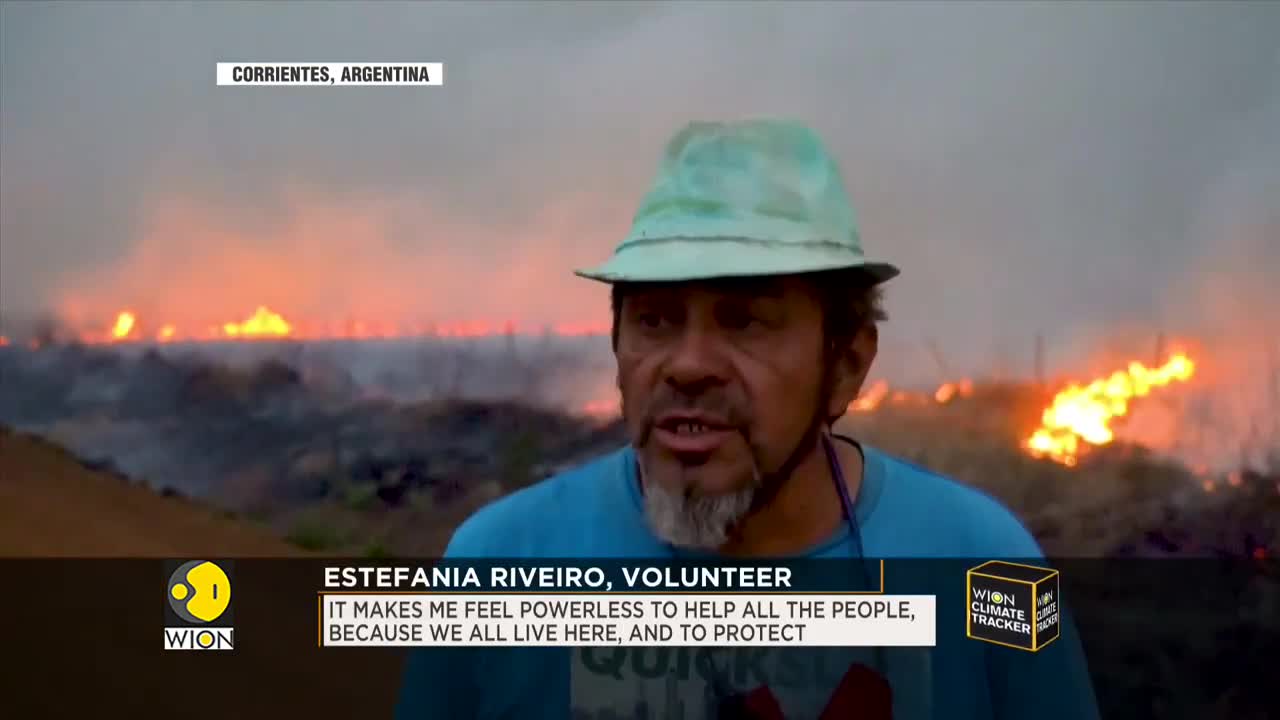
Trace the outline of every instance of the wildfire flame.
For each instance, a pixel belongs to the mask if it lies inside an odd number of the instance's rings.
[[[1147,395],[1155,388],[1189,380],[1195,372],[1195,364],[1184,354],[1178,353],[1161,367],[1150,369],[1137,362],[1132,362],[1127,369],[1096,380],[1087,385],[1073,384],[1058,393],[1043,415],[1042,424],[1026,441],[1026,448],[1036,457],[1047,458],[1068,466],[1075,466],[1087,445],[1100,446],[1112,442],[1114,434],[1110,426],[1113,420],[1128,414],[1130,401]]]
[[[128,338],[136,323],[136,318],[133,313],[127,312],[122,312],[118,315],[111,332],[113,338],[118,339],[123,339]]]
[[[1178,353],[1162,366],[1150,369],[1138,362],[1129,363],[1128,368],[1095,380],[1086,385],[1072,384],[1059,392],[1043,413],[1040,427],[1025,440],[1024,447],[1032,456],[1049,459],[1067,466],[1075,466],[1088,447],[1106,445],[1114,440],[1113,421],[1128,414],[1132,400],[1147,396],[1155,389],[1191,379],[1196,369],[1195,363],[1184,353]],[[901,389],[891,389],[887,381],[879,380],[868,386],[849,406],[850,413],[868,413],[885,406],[922,407],[952,403],[955,399],[971,396],[975,388],[971,379],[943,383],[931,394]],[[1213,492],[1212,483],[1206,483],[1206,491]]]
[[[380,321],[350,321],[326,324],[318,323],[296,322],[265,306],[258,306],[247,319],[217,323],[200,329],[181,329],[177,324],[169,322],[158,324],[146,322],[134,311],[127,310],[117,313],[109,328],[99,331],[86,330],[77,333],[77,339],[83,344],[111,344],[146,341],[165,343],[194,341],[277,339],[316,340],[384,339],[416,337],[477,338],[504,335],[536,335],[549,334],[561,337],[585,337],[606,335],[610,328],[597,324],[560,324],[538,329],[519,327],[514,321],[496,322],[460,322],[441,324],[415,323],[399,323]],[[0,337],[0,346],[8,344],[9,339]]]
[[[584,416],[598,420],[610,420],[620,416],[620,407],[617,400],[595,400],[583,404],[579,409],[579,413]]]
[[[138,314],[131,310],[120,311],[106,331],[79,333],[79,341],[89,344],[138,342],[148,339],[161,342],[262,339],[266,338],[312,340],[423,337],[475,338],[505,334],[538,334],[571,337],[605,335],[609,326],[582,324],[561,324],[532,332],[527,328],[518,328],[515,323],[466,322],[443,325],[352,321],[327,325],[292,322],[280,314],[260,304],[246,320],[211,325],[200,331],[181,330],[175,323],[152,324],[140,321]],[[1178,353],[1160,367],[1148,368],[1138,362],[1085,385],[1073,384],[1058,392],[1042,416],[1041,425],[1024,441],[1024,449],[1032,455],[1070,466],[1075,466],[1089,446],[1102,446],[1114,441],[1113,421],[1128,414],[1131,400],[1149,395],[1154,389],[1191,379],[1197,366],[1186,354]],[[948,404],[973,394],[975,384],[968,378],[942,383],[931,393],[891,388],[887,380],[878,380],[868,386],[849,406],[849,412],[867,413],[886,405],[922,407]],[[580,408],[582,414],[597,418],[616,417],[618,410],[616,399],[589,402]],[[1216,483],[1206,479],[1205,491],[1214,492]],[[25,343],[34,350],[42,346],[34,338]],[[0,334],[0,347],[12,344],[10,339]],[[1227,484],[1235,486],[1240,480],[1228,477]]]
[[[948,382],[943,384],[935,391],[934,396],[935,401],[940,404],[945,404],[949,402],[957,396],[966,397],[972,393],[973,387],[972,381],[968,379],[963,379],[957,383]]]
[[[973,394],[974,385],[972,380],[966,378],[953,382],[946,382],[941,385],[931,394],[906,390],[891,390],[888,382],[882,379],[871,384],[848,406],[851,412],[865,413],[873,411],[886,404],[893,406],[927,406],[934,403],[941,405],[949,403],[958,397],[968,397]]]
[[[242,323],[227,323],[223,325],[223,330],[227,337],[233,338],[240,337],[288,337],[291,331],[291,326],[284,318],[260,305],[255,311],[252,317]]]
[[[863,393],[853,401],[849,409],[855,412],[867,412],[876,409],[882,402],[889,392],[889,386],[887,382],[883,380],[879,380],[874,383]]]

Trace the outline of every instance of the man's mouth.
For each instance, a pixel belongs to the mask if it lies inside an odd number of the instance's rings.
[[[713,452],[726,442],[735,431],[728,423],[718,418],[700,414],[669,414],[659,418],[655,424],[653,437],[659,445],[670,452],[681,455],[705,455]]]

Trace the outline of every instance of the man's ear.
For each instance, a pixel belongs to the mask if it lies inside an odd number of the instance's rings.
[[[852,339],[846,347],[836,349],[835,365],[833,369],[832,388],[828,408],[828,417],[837,418],[845,414],[849,406],[856,398],[864,383],[878,351],[878,329],[875,323],[867,323]]]

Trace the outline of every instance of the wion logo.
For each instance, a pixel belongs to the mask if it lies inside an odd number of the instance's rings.
[[[967,612],[967,634],[970,638],[1034,652],[1041,649],[1059,637],[1059,574],[1056,570],[1000,561],[991,561],[968,571],[966,584]]]
[[[194,561],[165,561],[165,605],[164,650],[233,650],[233,628],[231,562]]]

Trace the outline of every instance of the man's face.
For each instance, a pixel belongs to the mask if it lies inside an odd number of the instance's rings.
[[[618,379],[626,424],[639,457],[651,520],[668,541],[691,546],[710,546],[722,541],[725,528],[745,516],[762,481],[787,461],[829,406],[823,391],[823,313],[819,298],[807,282],[794,278],[642,286],[631,289],[625,297],[618,320]]]

